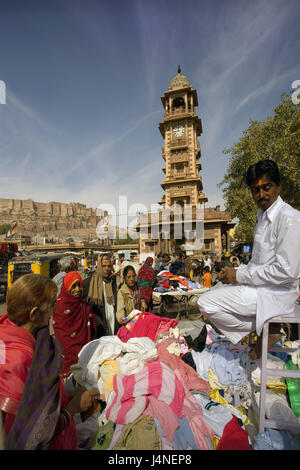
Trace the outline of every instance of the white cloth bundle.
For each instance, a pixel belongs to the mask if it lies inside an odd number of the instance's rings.
[[[85,345],[79,353],[79,363],[82,369],[82,378],[87,388],[97,387],[99,366],[105,361],[117,359],[119,370],[122,375],[128,375],[136,373],[142,369],[147,362],[153,361],[158,359],[157,350],[154,343],[151,339],[146,337],[138,338],[131,338],[127,343],[123,343],[117,336],[104,336]]]

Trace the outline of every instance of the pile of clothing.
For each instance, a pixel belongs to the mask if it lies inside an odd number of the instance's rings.
[[[162,270],[156,277],[155,285],[152,291],[160,293],[173,292],[186,292],[190,290],[195,289],[202,287],[202,285],[197,282],[191,280],[182,276],[172,274],[170,271]]]
[[[92,450],[176,450],[251,449],[246,427],[249,422],[246,412],[249,402],[250,389],[242,366],[240,352],[230,349],[230,344],[202,322],[179,321],[166,318],[162,318],[147,312],[135,312],[133,318],[137,318],[130,328],[121,327],[117,336],[107,336],[93,341],[84,346],[79,354],[78,364],[72,366],[73,376],[77,383],[89,389],[98,388],[101,395],[101,408],[83,423],[77,423],[78,440]],[[235,405],[235,397],[240,396],[240,406]]]

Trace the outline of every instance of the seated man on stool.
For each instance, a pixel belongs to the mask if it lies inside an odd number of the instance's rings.
[[[248,168],[246,176],[246,182],[251,192],[253,200],[259,209],[257,216],[258,221],[255,228],[252,258],[248,264],[237,267],[226,267],[222,269],[219,278],[226,286],[217,286],[200,296],[198,303],[201,313],[234,344],[238,343],[244,336],[255,330],[259,336],[262,331],[264,323],[274,317],[292,314],[295,308],[295,302],[298,295],[298,280],[300,272],[300,212],[284,202],[279,195],[281,187],[281,180],[277,164],[271,160],[262,160]],[[280,331],[280,325],[270,323],[268,350],[281,338]],[[261,338],[258,339],[254,350],[250,352],[250,358],[255,359],[261,356]]]

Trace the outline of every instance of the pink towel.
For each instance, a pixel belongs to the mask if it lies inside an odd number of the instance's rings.
[[[148,364],[138,373],[125,376],[118,374],[114,376],[114,384],[113,384],[115,395],[105,414],[106,419],[119,424],[127,424],[133,422],[147,407],[149,400],[149,395],[168,404],[175,415],[181,418],[185,392],[184,387],[178,378],[168,366],[158,361],[155,361]]]

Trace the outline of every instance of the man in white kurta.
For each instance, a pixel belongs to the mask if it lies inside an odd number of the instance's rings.
[[[286,316],[294,312],[296,299],[299,294],[298,281],[300,274],[300,212],[285,203],[279,195],[281,187],[278,169],[276,164],[270,160],[265,160],[251,166],[248,170],[246,179],[254,201],[259,208],[257,215],[258,220],[254,234],[254,241],[251,261],[246,265],[241,265],[237,268],[226,267],[221,271],[220,280],[227,285],[214,287],[199,298],[198,304],[202,314],[231,341],[235,344],[246,335],[255,330],[260,335],[265,321],[277,316]]]

